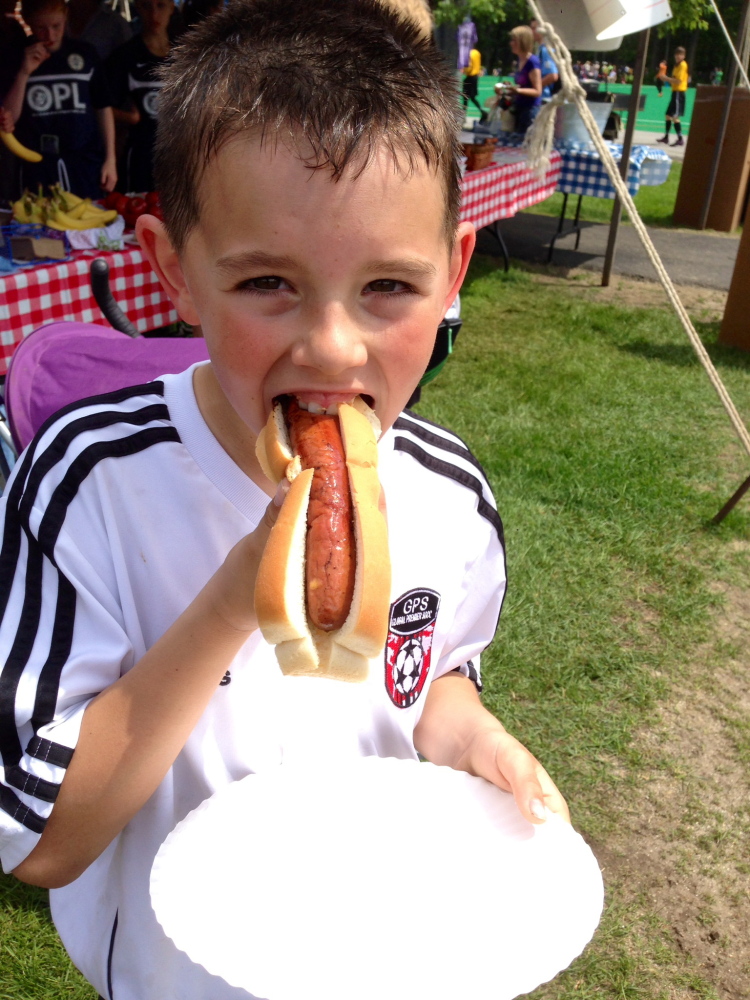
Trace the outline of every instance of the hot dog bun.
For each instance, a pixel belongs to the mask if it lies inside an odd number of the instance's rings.
[[[281,405],[276,404],[256,444],[256,455],[267,477],[275,484],[286,476],[292,483],[268,541],[259,568],[255,594],[255,607],[262,635],[274,647],[282,673],[300,676],[311,675],[355,682],[366,679],[369,659],[380,654],[386,641],[390,592],[390,565],[386,522],[379,508],[380,486],[377,471],[379,422],[371,409],[358,396],[353,404],[340,404],[338,413],[353,504],[356,545],[356,564],[354,592],[349,614],[340,629],[326,633],[309,624],[305,604],[305,544],[307,528],[307,507],[314,470],[300,471],[299,460],[293,455]]]

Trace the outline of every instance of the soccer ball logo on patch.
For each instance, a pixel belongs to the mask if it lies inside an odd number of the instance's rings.
[[[385,649],[385,684],[391,701],[399,708],[408,708],[416,702],[422,691],[430,669],[432,642],[440,600],[439,593],[421,587],[404,594],[391,606],[388,636]]]
[[[79,72],[84,68],[85,63],[83,57],[77,53],[71,53],[68,57],[67,63],[72,71]]]

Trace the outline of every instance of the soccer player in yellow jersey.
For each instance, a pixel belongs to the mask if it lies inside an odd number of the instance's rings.
[[[485,121],[488,115],[482,108],[477,99],[478,87],[478,80],[481,73],[481,53],[475,48],[471,48],[469,58],[469,65],[462,70],[464,77],[462,93],[462,98],[464,109],[466,111],[469,99],[480,112],[480,120]]]
[[[672,93],[666,114],[666,126],[665,135],[656,141],[669,145],[669,134],[671,125],[674,124],[677,138],[671,146],[684,146],[681,125],[681,118],[685,110],[685,96],[689,79],[688,67],[685,58],[686,53],[684,48],[679,47],[674,50],[674,64],[672,72],[672,76],[662,75],[661,79],[671,85]]]

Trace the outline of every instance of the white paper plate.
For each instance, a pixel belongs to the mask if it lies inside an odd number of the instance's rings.
[[[554,977],[580,953],[593,934],[602,911],[603,891],[598,863],[581,837],[556,816],[540,827],[531,826],[518,812],[512,797],[479,778],[426,763],[369,757],[320,770],[288,765],[238,781],[206,801],[176,827],[159,850],[151,875],[151,901],[158,920],[175,945],[213,974],[259,998],[291,1000],[508,1000]]]

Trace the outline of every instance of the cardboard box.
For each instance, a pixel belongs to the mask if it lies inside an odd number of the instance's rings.
[[[722,344],[735,347],[750,352],[750,226],[746,225],[743,229],[719,336],[719,340]]]
[[[698,228],[707,189],[726,96],[726,86],[700,85],[697,91],[673,218],[675,225],[693,228]],[[733,232],[743,220],[750,168],[750,92],[743,88],[735,88],[717,175],[707,219],[707,227],[722,232]]]

